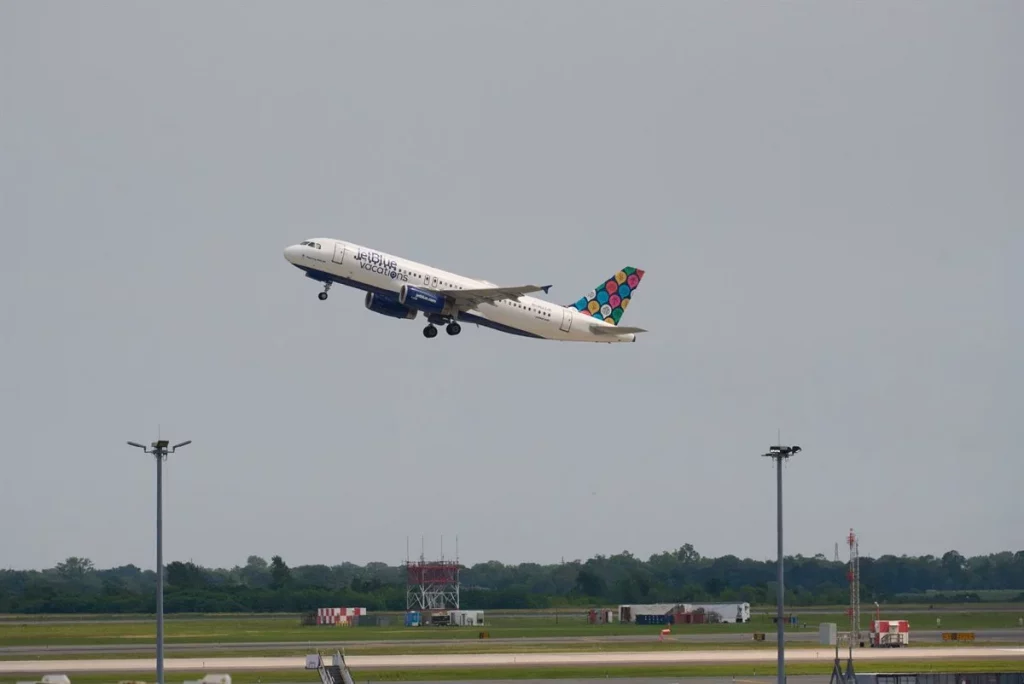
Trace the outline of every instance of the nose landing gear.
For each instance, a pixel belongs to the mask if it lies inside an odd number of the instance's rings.
[[[324,290],[318,294],[319,300],[323,301],[328,298],[328,291],[333,283],[329,281],[324,283]]]

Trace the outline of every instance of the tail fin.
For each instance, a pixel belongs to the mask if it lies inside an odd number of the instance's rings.
[[[633,267],[626,267],[604,281],[587,294],[568,306],[605,322],[618,325],[624,312],[628,305],[644,274],[644,270],[639,270]]]

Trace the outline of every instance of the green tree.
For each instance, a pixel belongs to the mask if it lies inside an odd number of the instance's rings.
[[[242,582],[245,586],[259,588],[264,588],[269,586],[271,579],[268,565],[266,560],[259,556],[252,555],[248,557],[246,565],[240,570],[239,574]]]
[[[576,585],[578,589],[583,595],[591,597],[602,597],[606,592],[606,583],[595,571],[585,568],[579,570],[576,581]]]
[[[280,555],[276,555],[272,557],[270,569],[271,579],[271,587],[275,589],[282,588],[291,583],[291,573],[288,567],[285,563]]]
[[[83,579],[90,573],[94,571],[93,563],[89,558],[72,557],[67,558],[64,562],[58,564],[56,567],[58,574],[64,579],[70,581],[78,581]]]
[[[166,578],[169,585],[176,588],[183,589],[200,589],[207,586],[207,581],[202,569],[191,561],[187,562],[174,561],[166,566]]]

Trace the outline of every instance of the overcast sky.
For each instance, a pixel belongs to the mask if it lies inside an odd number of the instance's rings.
[[[864,555],[1024,550],[1022,262],[1024,258],[1024,4],[1010,0],[980,3],[508,2],[354,3],[308,2],[20,2],[0,3],[0,224],[2,231],[0,567],[48,567],[70,555],[89,556],[98,566],[155,564],[155,466],[125,440],[192,439],[165,467],[165,558],[225,567],[280,553],[288,564],[397,561],[426,534],[427,555],[453,555],[458,534],[461,561],[554,562],[628,550],[643,557],[690,542],[703,554],[775,558],[774,469],[760,454],[780,436],[805,450],[785,470],[786,552],[828,555],[854,526]],[[500,284],[554,284],[548,299],[568,304],[625,265],[647,270],[623,323],[651,330],[632,346],[538,342],[468,325],[458,338],[423,339],[422,324],[369,313],[359,292],[335,287],[328,301],[281,256],[285,246],[313,236],[341,238]]]

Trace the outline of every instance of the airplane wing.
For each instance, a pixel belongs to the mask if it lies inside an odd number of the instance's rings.
[[[482,303],[493,303],[506,299],[515,299],[523,295],[541,291],[547,293],[551,286],[543,286],[528,285],[522,286],[464,289],[447,289],[437,291],[441,294],[451,299],[457,308],[462,309],[472,308]]]
[[[605,325],[591,325],[589,329],[596,334],[602,334],[613,335],[633,333],[640,333],[647,332],[647,330],[642,328],[625,326]]]

